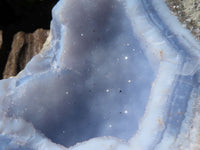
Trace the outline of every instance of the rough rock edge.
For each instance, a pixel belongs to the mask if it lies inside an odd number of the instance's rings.
[[[3,77],[4,79],[8,78],[12,76],[16,76],[20,71],[24,69],[25,65],[30,61],[30,59],[41,51],[46,40],[49,34],[49,30],[39,29],[38,29],[33,33],[29,33],[19,32],[15,34],[13,40],[10,53],[3,73]]]
[[[181,23],[184,25],[182,26],[190,30],[193,35],[195,36],[196,40],[200,41],[200,3],[194,0],[165,0],[166,2],[166,3],[174,15],[176,15]]]

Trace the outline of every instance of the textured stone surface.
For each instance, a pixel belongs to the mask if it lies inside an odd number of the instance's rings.
[[[14,36],[12,44],[12,48],[8,58],[6,66],[4,71],[3,76],[4,79],[9,77],[14,76],[23,69],[24,69],[25,65],[29,62],[31,58],[40,52],[43,46],[43,45],[47,38],[50,30],[38,29],[33,33],[29,33],[27,34],[23,32],[19,32],[16,34]]]
[[[50,28],[51,14],[51,10],[58,0],[0,0],[0,19],[1,17],[0,26],[0,30],[3,30],[4,40],[3,47],[0,53],[0,79],[4,78],[3,77],[3,73],[11,48],[13,37],[17,32],[22,31],[26,33],[31,33],[40,28],[48,29]]]
[[[194,0],[166,0],[167,3],[169,7],[173,13],[173,14],[177,16],[179,20],[183,25],[185,27],[190,30],[192,34],[196,37],[196,39],[200,41],[200,1]]]

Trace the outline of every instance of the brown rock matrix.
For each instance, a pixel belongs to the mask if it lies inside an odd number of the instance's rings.
[[[15,34],[13,40],[10,53],[6,64],[5,69],[3,73],[3,79],[8,78],[12,76],[16,76],[20,71],[24,69],[25,65],[31,60],[31,58],[40,52],[49,34],[49,30],[39,29],[38,29],[33,33],[29,33],[19,32]]]
[[[191,32],[199,42],[200,40],[200,1],[198,0],[165,0],[168,6],[171,10],[173,14],[177,16],[179,20],[182,24],[185,27],[191,31]]]

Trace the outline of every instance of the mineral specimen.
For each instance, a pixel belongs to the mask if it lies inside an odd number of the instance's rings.
[[[16,77],[0,81],[0,131],[1,149],[22,150],[105,150],[199,150],[199,123],[200,118],[199,111],[199,45],[185,28],[184,30],[175,17],[171,15],[165,3],[159,0],[78,0],[60,0],[52,11],[53,17],[50,34],[41,53],[35,56]]]

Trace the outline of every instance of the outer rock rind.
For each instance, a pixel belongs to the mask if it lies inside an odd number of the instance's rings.
[[[199,1],[195,0],[165,0],[168,6],[174,14],[178,17],[179,21],[183,24],[183,26],[190,30],[192,34],[196,37],[197,40],[200,40],[200,28],[199,30],[200,24],[200,13],[199,8],[200,10],[200,5]]]
[[[29,33],[27,34],[23,32],[19,32],[14,36],[12,45],[12,49],[9,55],[9,57],[4,71],[3,76],[4,79],[13,76],[17,75],[17,73],[24,69],[25,65],[29,62],[31,58],[40,52],[43,46],[43,45],[47,38],[49,34],[49,30],[39,29],[38,29],[33,33]]]

